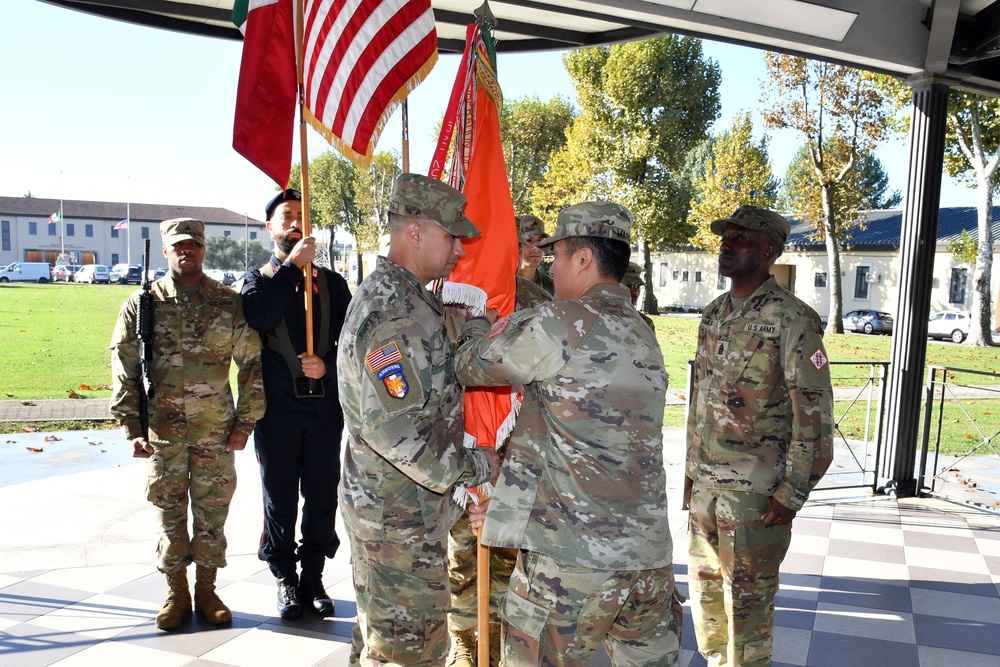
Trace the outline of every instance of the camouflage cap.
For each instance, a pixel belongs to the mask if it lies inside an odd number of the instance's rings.
[[[550,236],[545,231],[544,222],[536,216],[528,214],[515,217],[518,225],[519,243],[528,243],[532,237],[540,235],[543,239]]]
[[[464,214],[464,207],[467,197],[457,190],[439,180],[413,173],[404,173],[397,178],[392,192],[389,211],[402,216],[431,220],[455,237],[468,238],[477,236],[481,233]]]
[[[764,232],[774,241],[779,251],[785,246],[790,230],[790,225],[784,217],[773,211],[750,205],[744,205],[737,209],[730,217],[713,221],[710,227],[713,233],[721,236],[727,225],[731,223],[745,228]]]
[[[559,213],[554,234],[538,243],[539,246],[547,246],[565,238],[584,236],[608,238],[630,243],[632,216],[624,206],[613,202],[591,201],[573,205],[564,209]]]
[[[185,240],[191,240],[205,246],[205,230],[204,223],[200,220],[189,218],[177,218],[164,221],[160,223],[160,231],[163,245],[170,246]]]
[[[621,284],[627,287],[634,285],[644,286],[645,284],[641,277],[642,269],[639,265],[633,262],[630,262],[622,279]]]

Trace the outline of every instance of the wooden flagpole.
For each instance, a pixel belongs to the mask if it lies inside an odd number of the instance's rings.
[[[303,62],[304,18],[304,0],[296,0],[295,28],[297,81],[299,104],[299,116],[302,212],[302,238],[311,237],[311,229],[309,213],[308,157],[307,144],[307,125],[304,113],[305,108],[303,76],[304,68]],[[303,267],[304,287],[303,292],[305,320],[306,352],[310,356],[314,354],[312,292],[313,294],[312,263]]]

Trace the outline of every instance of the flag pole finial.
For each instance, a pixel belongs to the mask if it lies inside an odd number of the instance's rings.
[[[473,12],[477,19],[477,23],[481,26],[484,24],[489,26],[491,30],[495,29],[499,23],[489,7],[488,0],[484,0],[483,4]]]

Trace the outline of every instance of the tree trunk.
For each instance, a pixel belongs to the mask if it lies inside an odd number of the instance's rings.
[[[658,303],[652,285],[652,264],[651,249],[648,241],[642,241],[643,255],[643,271],[645,284],[642,311],[647,314],[659,314]]]
[[[364,277],[363,258],[362,252],[358,250],[356,255],[357,267],[357,274],[356,285],[360,286]]]
[[[825,241],[828,259],[829,273],[830,303],[827,323],[825,333],[843,333],[842,312],[842,286],[840,253],[835,230],[836,224],[833,202],[835,184],[829,183],[822,186],[822,199],[824,211],[824,219]]]
[[[976,347],[992,345],[991,294],[992,255],[993,248],[992,219],[992,194],[996,178],[980,176],[977,193],[978,197],[977,207],[978,215],[978,251],[973,274],[973,288],[971,310],[971,328],[964,345]]]

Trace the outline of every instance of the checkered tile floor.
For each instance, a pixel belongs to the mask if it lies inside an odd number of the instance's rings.
[[[60,442],[44,441],[44,433],[8,438],[0,452],[0,546],[0,666],[58,665],[62,667],[96,665],[285,667],[346,665],[355,610],[345,547],[328,566],[323,579],[336,601],[337,617],[289,622],[276,617],[274,581],[255,553],[261,519],[259,479],[252,451],[238,456],[239,485],[227,529],[230,565],[219,572],[219,593],[234,612],[233,624],[219,628],[194,620],[176,633],[159,632],[151,621],[165,596],[165,581],[153,566],[153,516],[144,498],[144,467],[130,458],[117,432],[59,434]],[[833,490],[817,492],[796,520],[791,548],[782,570],[781,590],[776,602],[774,665],[944,667],[1000,667],[1000,518],[936,500],[901,500]],[[673,503],[671,515],[679,586],[686,593],[685,515]],[[668,429],[668,478],[673,502],[680,493],[679,435]],[[688,610],[680,666],[693,667],[706,664],[697,653]],[[602,652],[590,664],[596,667],[610,664]],[[46,451],[31,454],[29,445]]]

